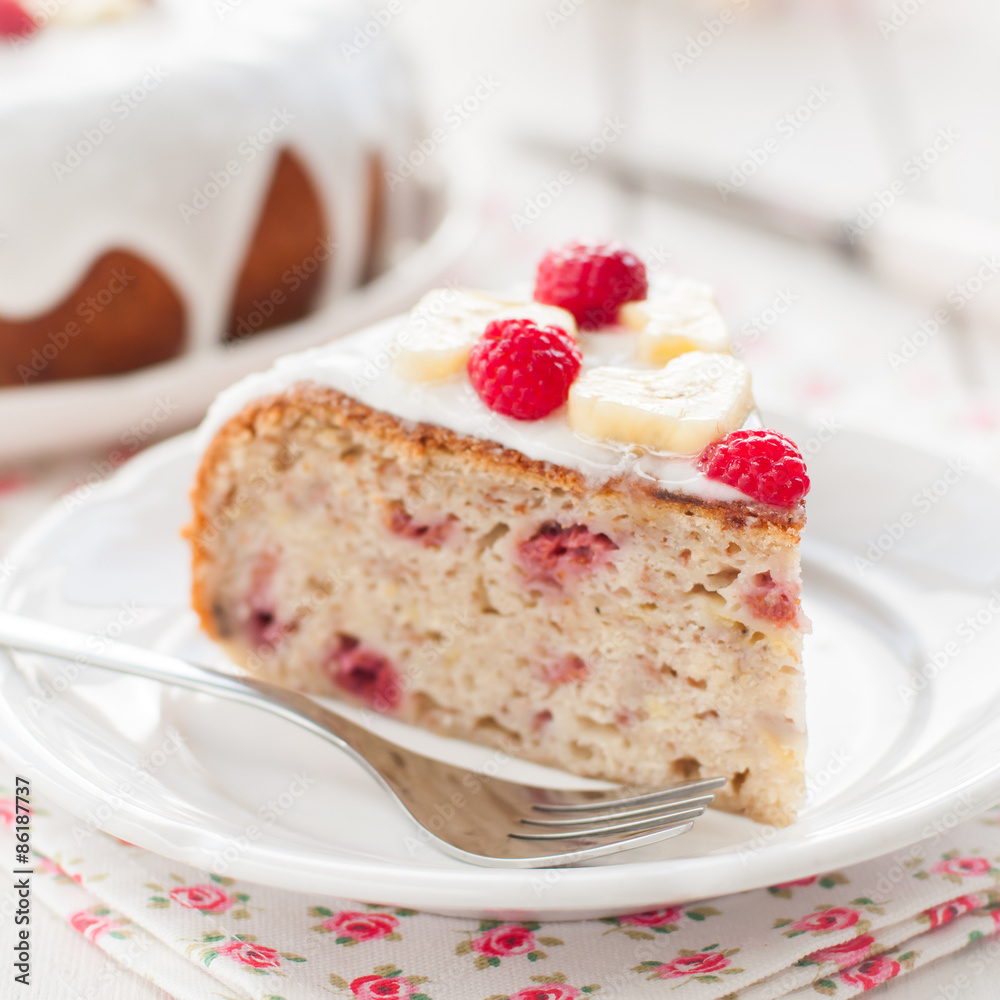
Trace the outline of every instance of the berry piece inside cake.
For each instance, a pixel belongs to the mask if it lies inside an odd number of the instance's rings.
[[[499,745],[507,751],[583,775],[651,785],[699,776],[726,776],[717,805],[778,826],[792,822],[804,791],[804,693],[798,547],[808,480],[800,454],[789,439],[755,425],[749,371],[731,352],[722,319],[705,286],[681,279],[663,293],[648,293],[642,262],[618,244],[574,244],[545,256],[532,302],[444,288],[425,297],[413,312],[304,355],[290,357],[220,396],[201,432],[205,450],[193,493],[194,604],[206,629],[245,668],[271,681],[353,701],[448,735]]]

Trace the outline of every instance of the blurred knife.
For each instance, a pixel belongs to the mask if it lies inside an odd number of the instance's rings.
[[[660,196],[792,239],[829,248],[857,262],[891,286],[935,309],[945,309],[969,322],[980,322],[1000,330],[1000,228],[987,222],[926,203],[895,198],[869,228],[861,231],[853,219],[824,215],[801,206],[736,189],[724,199],[712,179],[667,167],[647,165],[606,156],[595,165],[625,188]]]

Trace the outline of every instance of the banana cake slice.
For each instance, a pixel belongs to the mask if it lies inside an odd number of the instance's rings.
[[[793,442],[754,421],[749,371],[731,350],[711,293],[701,284],[680,279],[663,295],[649,295],[643,263],[619,245],[574,243],[545,255],[531,302],[445,288],[428,294],[411,313],[285,360],[223,392],[201,428],[203,455],[192,494],[193,603],[206,631],[245,669],[276,683],[349,700],[447,735],[497,745],[512,753],[586,776],[650,785],[699,776],[728,778],[715,804],[776,826],[792,823],[804,792],[804,692],[798,546],[809,479]]]

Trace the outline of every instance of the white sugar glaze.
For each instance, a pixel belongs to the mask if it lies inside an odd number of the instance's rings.
[[[297,382],[309,381],[333,387],[372,407],[407,421],[430,423],[470,436],[494,441],[534,459],[578,470],[594,485],[628,472],[653,481],[677,494],[718,501],[751,500],[730,486],[704,477],[690,457],[642,454],[624,447],[590,441],[574,433],[568,423],[564,407],[542,420],[524,422],[493,413],[478,397],[464,373],[439,382],[415,383],[402,380],[392,371],[393,340],[408,318],[396,317],[322,347],[279,359],[269,371],[249,376],[219,395],[198,431],[199,448],[205,449],[221,426],[254,399],[281,392]],[[585,367],[602,364],[633,364],[635,334],[617,330],[580,335]]]
[[[234,286],[279,153],[289,147],[306,165],[324,204],[335,249],[324,302],[357,284],[365,248],[369,152],[379,149],[387,166],[410,148],[417,128],[407,76],[388,38],[378,37],[351,59],[343,51],[369,16],[354,0],[244,0],[223,9],[209,0],[152,0],[147,9],[121,20],[79,27],[47,26],[22,43],[0,43],[0,243],[0,315],[16,321],[43,313],[65,298],[100,255],[113,247],[131,250],[155,264],[177,287],[188,308],[188,350],[203,349],[219,341]],[[387,215],[401,236],[417,225],[417,185],[404,183],[391,195]],[[185,220],[182,208],[234,162],[240,168],[197,214]]]

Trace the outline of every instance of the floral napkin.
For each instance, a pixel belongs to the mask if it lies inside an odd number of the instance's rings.
[[[62,925],[59,931],[106,953],[119,995],[142,1000],[302,1000],[319,997],[352,1000],[576,1000],[590,996],[663,997],[672,987],[697,1000],[772,1000],[779,997],[852,997],[1000,930],[1000,807],[896,854],[840,871],[713,900],[579,922],[454,919],[319,895],[309,896],[207,874],[117,840],[53,807],[34,801],[31,818],[33,906],[44,911],[43,929]],[[14,777],[4,768],[0,772],[0,844],[6,857],[15,857]],[[56,996],[32,983],[23,996]],[[36,976],[58,974],[49,962]]]

